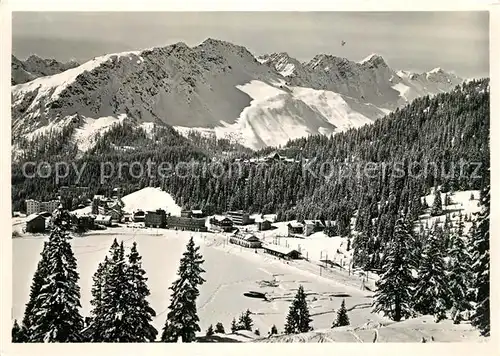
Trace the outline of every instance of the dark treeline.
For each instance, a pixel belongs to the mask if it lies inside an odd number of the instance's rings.
[[[339,214],[352,215],[361,204],[371,205],[375,214],[375,206],[380,203],[379,212],[386,204],[405,205],[411,198],[429,193],[431,188],[443,184],[443,190],[480,189],[489,178],[485,171],[489,164],[489,80],[479,81],[472,81],[456,88],[453,92],[417,99],[407,106],[370,125],[338,134],[332,137],[313,136],[292,141],[279,151],[290,157],[305,161],[301,163],[235,164],[233,158],[225,158],[215,144],[207,148],[208,139],[196,138],[197,144],[183,137],[170,127],[157,128],[150,133],[141,128],[134,128],[128,124],[117,125],[98,138],[95,147],[78,159],[69,154],[66,161],[85,168],[78,185],[89,185],[94,191],[105,192],[120,184],[126,193],[150,185],[163,186],[185,207],[199,207],[211,213],[237,208],[267,213],[277,212],[280,219],[307,218],[320,218],[339,221]],[[18,204],[28,197],[43,199],[54,194],[57,188],[53,178],[25,179],[21,173],[21,162],[12,165],[13,201]],[[160,176],[157,169],[153,169],[151,174],[141,174],[139,166],[147,167],[148,160],[158,163],[198,162],[187,174],[179,175],[172,171]],[[101,162],[112,162],[116,172],[101,185]],[[355,173],[368,162],[379,165],[367,175]],[[137,162],[132,174],[126,167],[119,176],[116,168],[121,161],[122,165]],[[69,176],[58,185],[75,183],[77,176],[71,169]],[[209,174],[210,170],[219,173],[221,167],[215,166],[214,161],[224,166],[224,174]],[[412,169],[413,175],[394,174]],[[466,162],[460,175],[460,162]],[[220,147],[231,147],[223,140]],[[271,150],[267,149],[254,155],[258,156]],[[25,155],[37,159],[44,156]],[[429,164],[430,169],[425,172],[423,167]],[[473,162],[482,163],[477,172],[477,166]],[[241,156],[250,156],[242,150]]]

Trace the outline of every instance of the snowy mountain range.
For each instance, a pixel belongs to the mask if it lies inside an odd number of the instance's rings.
[[[79,66],[79,63],[75,61],[70,61],[66,63],[62,63],[52,59],[44,59],[36,55],[31,55],[24,61],[23,61],[12,55],[11,58],[11,85],[22,84],[40,77],[52,75],[60,73],[72,68]]]
[[[317,55],[311,61],[302,63],[284,53],[275,53],[257,58],[244,47],[220,40],[208,39],[199,45],[190,47],[183,43],[139,51],[105,55],[60,72],[33,71],[28,67],[13,63],[12,72],[13,82],[31,81],[12,86],[12,137],[28,137],[53,130],[59,130],[66,125],[78,125],[78,137],[74,137],[87,150],[92,137],[122,120],[130,120],[138,125],[165,124],[172,125],[183,134],[193,130],[238,142],[253,149],[282,145],[290,139],[318,133],[327,135],[368,124],[420,96],[448,91],[464,80],[438,68],[422,74],[392,70],[380,55],[371,55],[359,63],[342,58],[324,54]],[[30,73],[34,76],[45,75],[31,80]],[[64,65],[55,67],[63,69]]]

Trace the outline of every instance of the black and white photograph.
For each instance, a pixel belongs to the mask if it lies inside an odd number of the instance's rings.
[[[13,11],[10,65],[10,164],[12,283],[9,322],[12,343],[489,343],[491,339],[490,270],[490,11],[400,11]]]

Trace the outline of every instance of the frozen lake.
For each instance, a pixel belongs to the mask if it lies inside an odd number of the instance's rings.
[[[138,245],[138,250],[143,258],[143,267],[147,274],[149,287],[151,292],[150,301],[157,314],[154,324],[160,333],[165,321],[170,295],[169,287],[176,278],[179,260],[191,235],[195,236],[195,242],[200,246],[205,262],[203,266],[206,272],[203,276],[207,281],[200,289],[200,296],[197,303],[201,326],[203,331],[220,321],[228,332],[233,317],[237,319],[240,314],[248,308],[253,313],[254,327],[259,329],[264,336],[274,323],[281,332],[291,302],[299,285],[303,285],[308,296],[308,302],[313,321],[312,326],[317,329],[330,327],[336,315],[336,311],[345,297],[347,309],[354,308],[348,312],[352,325],[361,325],[371,320],[378,321],[381,317],[370,312],[371,297],[369,292],[354,287],[346,286],[335,281],[301,269],[301,263],[291,261],[288,264],[274,257],[228,244],[224,236],[207,233],[196,233],[156,229],[135,229],[120,227],[73,238],[72,245],[77,259],[80,278],[82,314],[88,316],[90,309],[92,278],[99,262],[103,260],[114,238],[124,241],[125,247],[130,247],[135,240]],[[43,244],[43,238],[27,237],[13,238],[13,318],[22,319],[24,308],[29,296],[29,290]],[[248,291],[268,292],[269,301],[243,296]]]

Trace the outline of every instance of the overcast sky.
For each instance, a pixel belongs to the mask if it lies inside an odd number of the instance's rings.
[[[226,40],[246,47],[256,55],[273,52],[285,52],[302,61],[310,60],[316,54],[327,53],[358,61],[372,53],[381,54],[392,68],[422,72],[438,67],[454,72],[463,77],[481,77],[489,75],[489,14],[485,12],[283,12],[181,12],[174,13],[120,12],[99,13],[82,12],[15,12],[13,16],[13,54],[23,59],[33,53],[43,57],[49,57],[64,61],[74,58],[83,61],[102,54],[160,46],[182,41],[189,45],[196,45],[209,37]],[[347,43],[341,47],[341,40]]]

